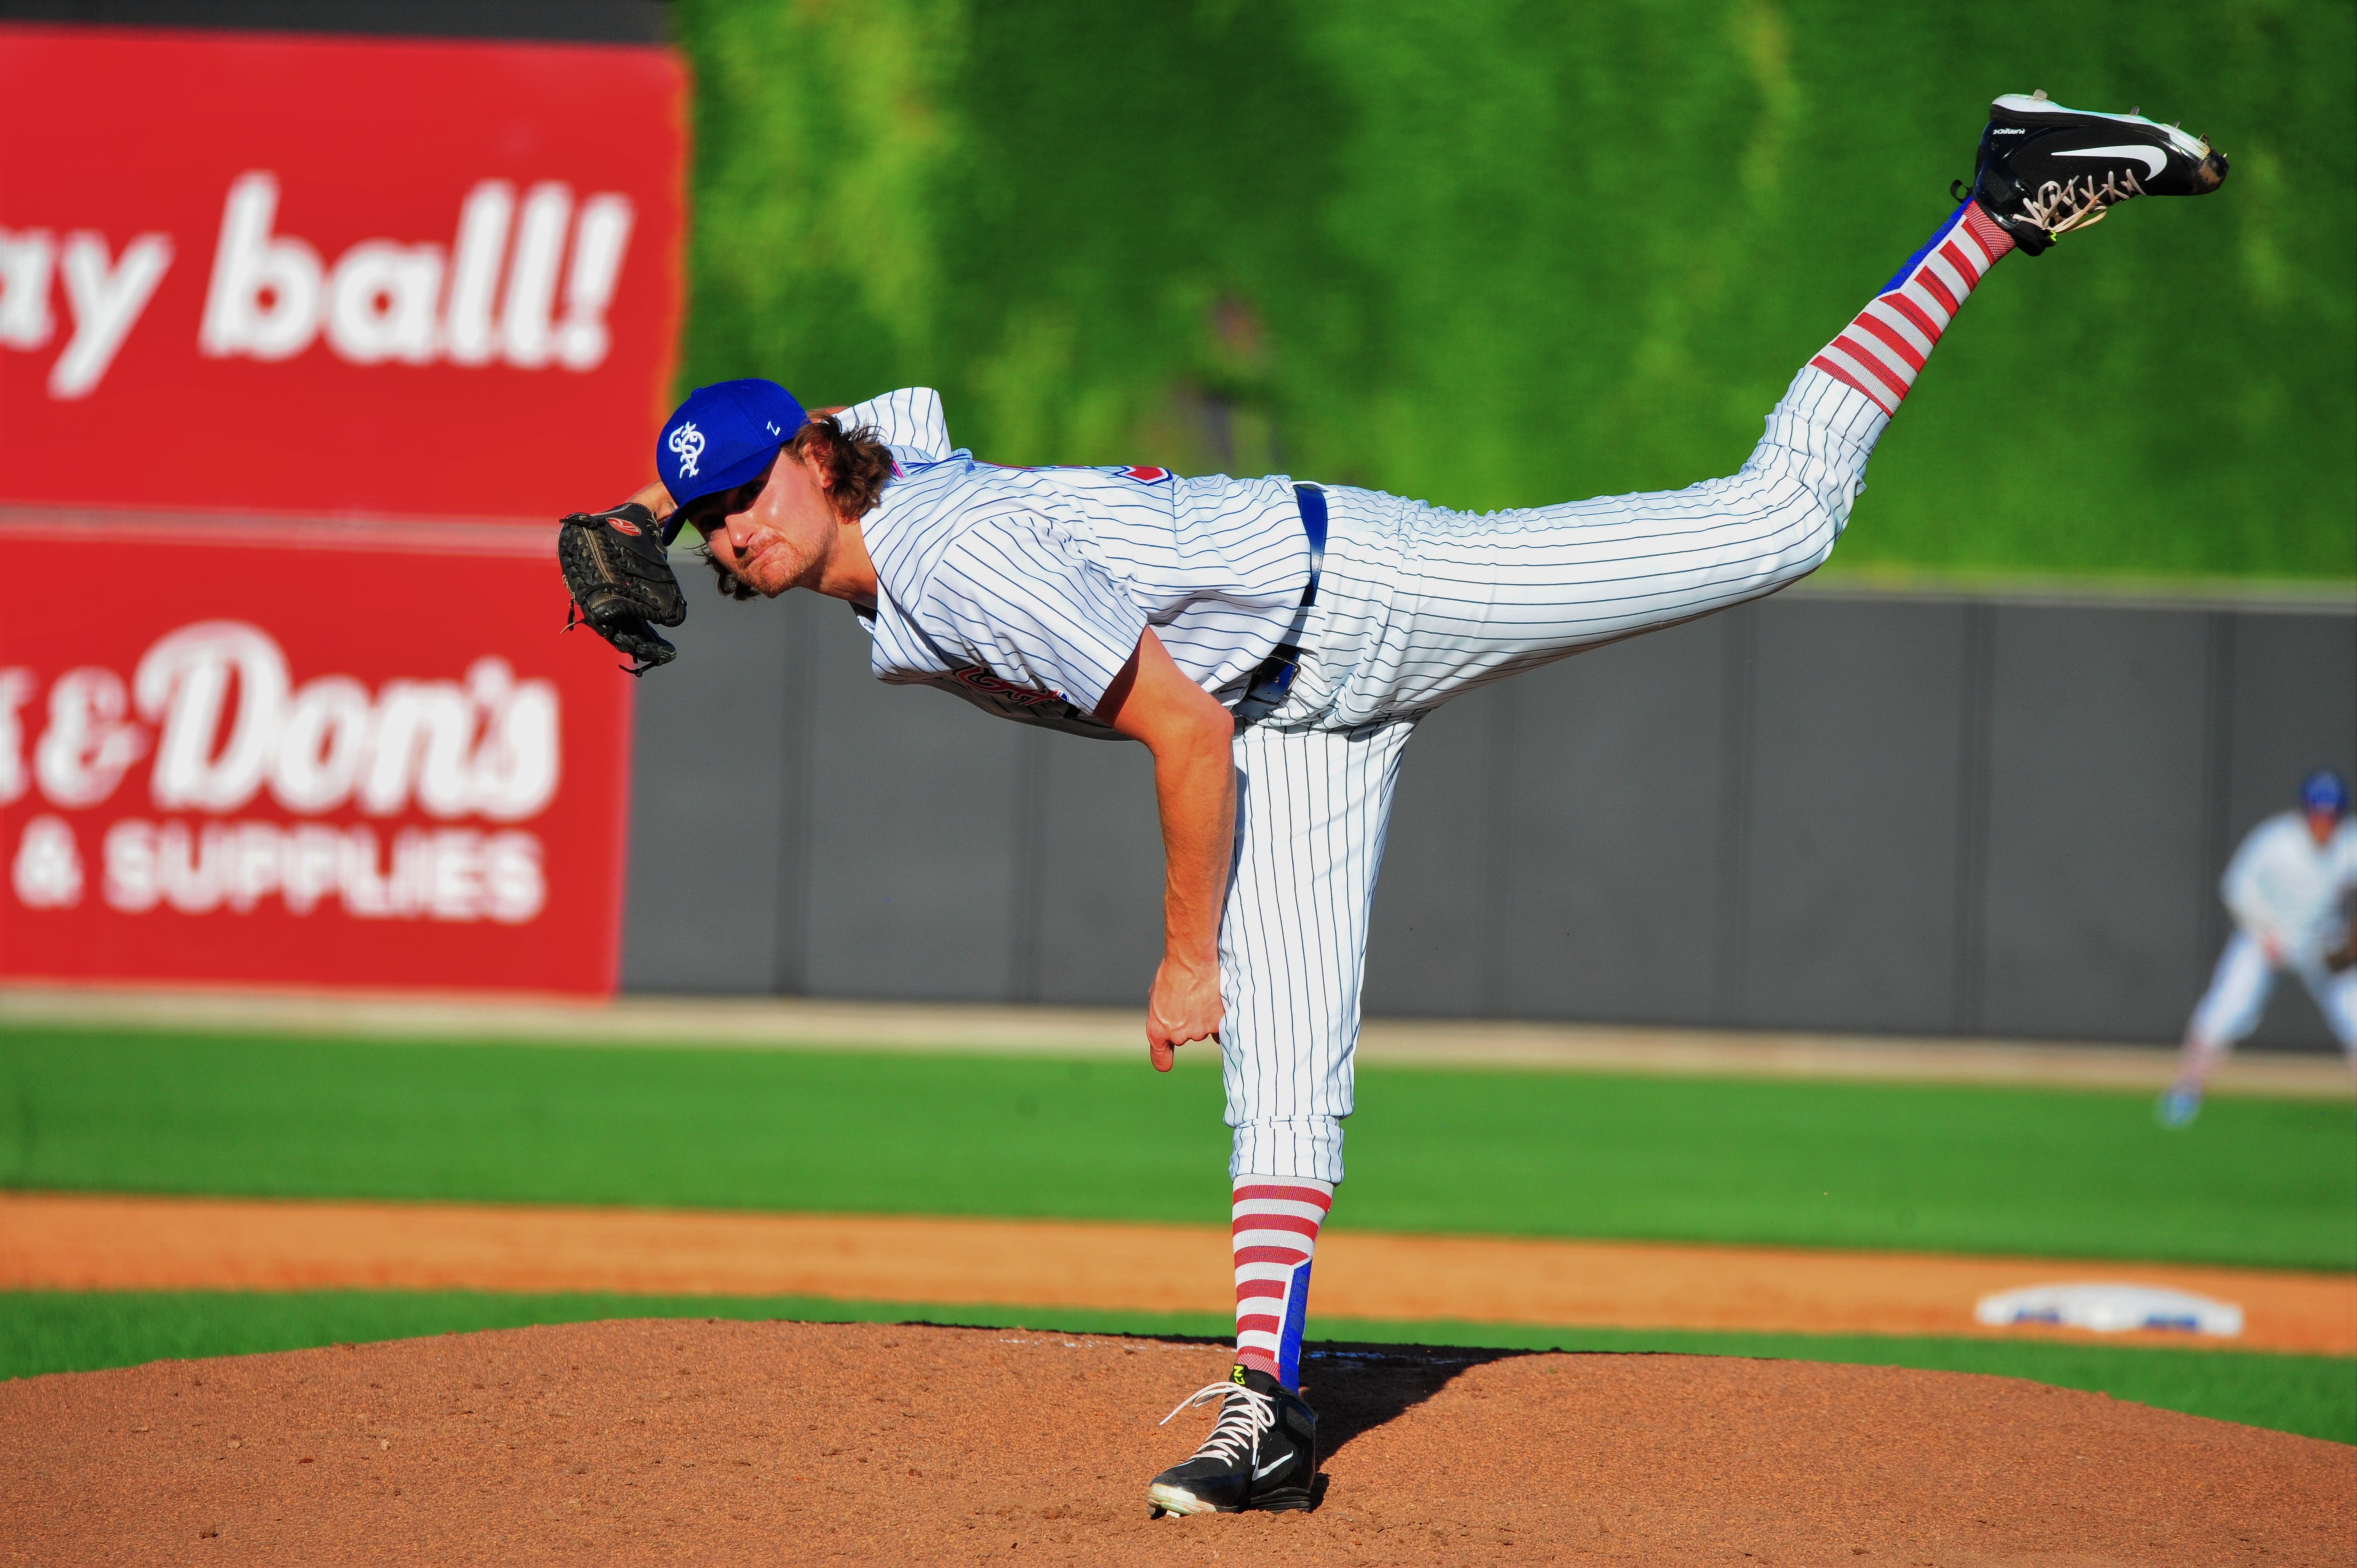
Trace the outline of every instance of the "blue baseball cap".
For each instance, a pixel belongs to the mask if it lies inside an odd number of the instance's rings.
[[[683,509],[697,499],[736,488],[757,477],[807,421],[804,409],[789,391],[768,380],[744,378],[698,388],[670,415],[657,439],[656,472],[676,504]]]
[[[2348,786],[2337,773],[2330,769],[2319,769],[2308,776],[2302,785],[2301,797],[2305,809],[2310,812],[2330,812],[2337,816],[2347,813],[2350,804]]]

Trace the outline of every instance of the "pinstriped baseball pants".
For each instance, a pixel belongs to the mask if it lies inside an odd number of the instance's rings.
[[[1350,1115],[1368,929],[1394,790],[1405,743],[1421,715],[1469,688],[1578,651],[1773,593],[1822,564],[1843,528],[1888,415],[1858,392],[1814,370],[1803,369],[1769,419],[1764,438],[1738,474],[1677,489],[1477,516],[1348,488],[1329,489],[1329,540],[1318,596],[1302,640],[1307,650],[1286,703],[1235,737],[1239,818],[1235,863],[1221,931],[1226,1119],[1234,1132],[1231,1174],[1342,1181],[1342,1118]]]

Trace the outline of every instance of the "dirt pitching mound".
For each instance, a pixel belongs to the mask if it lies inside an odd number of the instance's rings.
[[[1170,1405],[1225,1370],[1218,1346],[919,1326],[657,1321],[546,1327],[33,1379],[0,1385],[0,1562],[187,1563],[1491,1563],[1593,1556],[1639,1562],[2347,1563],[2357,1552],[2357,1449],[1991,1377],[1726,1359],[1385,1348],[1328,1350],[1304,1372],[1326,1450],[1324,1501],[1313,1514],[1149,1520],[1144,1483],[1203,1435],[1206,1412],[1155,1426]]]

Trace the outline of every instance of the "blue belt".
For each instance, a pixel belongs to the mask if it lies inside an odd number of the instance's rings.
[[[1325,492],[1316,485],[1297,484],[1294,487],[1309,550],[1309,573],[1300,604],[1283,639],[1254,671],[1241,700],[1232,710],[1239,727],[1256,722],[1283,703],[1289,693],[1303,650],[1300,644],[1309,611],[1315,604],[1328,535],[1328,506]]]

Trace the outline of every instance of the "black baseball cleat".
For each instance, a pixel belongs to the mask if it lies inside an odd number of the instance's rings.
[[[1183,1515],[1308,1509],[1317,1468],[1316,1416],[1300,1397],[1264,1372],[1237,1364],[1227,1381],[1207,1385],[1171,1412],[1165,1423],[1184,1411],[1218,1399],[1222,1403],[1220,1416],[1209,1437],[1189,1459],[1157,1476],[1148,1489],[1156,1518],[1166,1512]]]
[[[2031,95],[2007,94],[1996,99],[1979,146],[1971,195],[2027,254],[2040,254],[2062,232],[2093,224],[2116,203],[2140,196],[2192,196],[2215,191],[2228,172],[2228,161],[2197,136],[2134,114],[2109,114],[2067,109],[2047,99],[2042,91]]]

